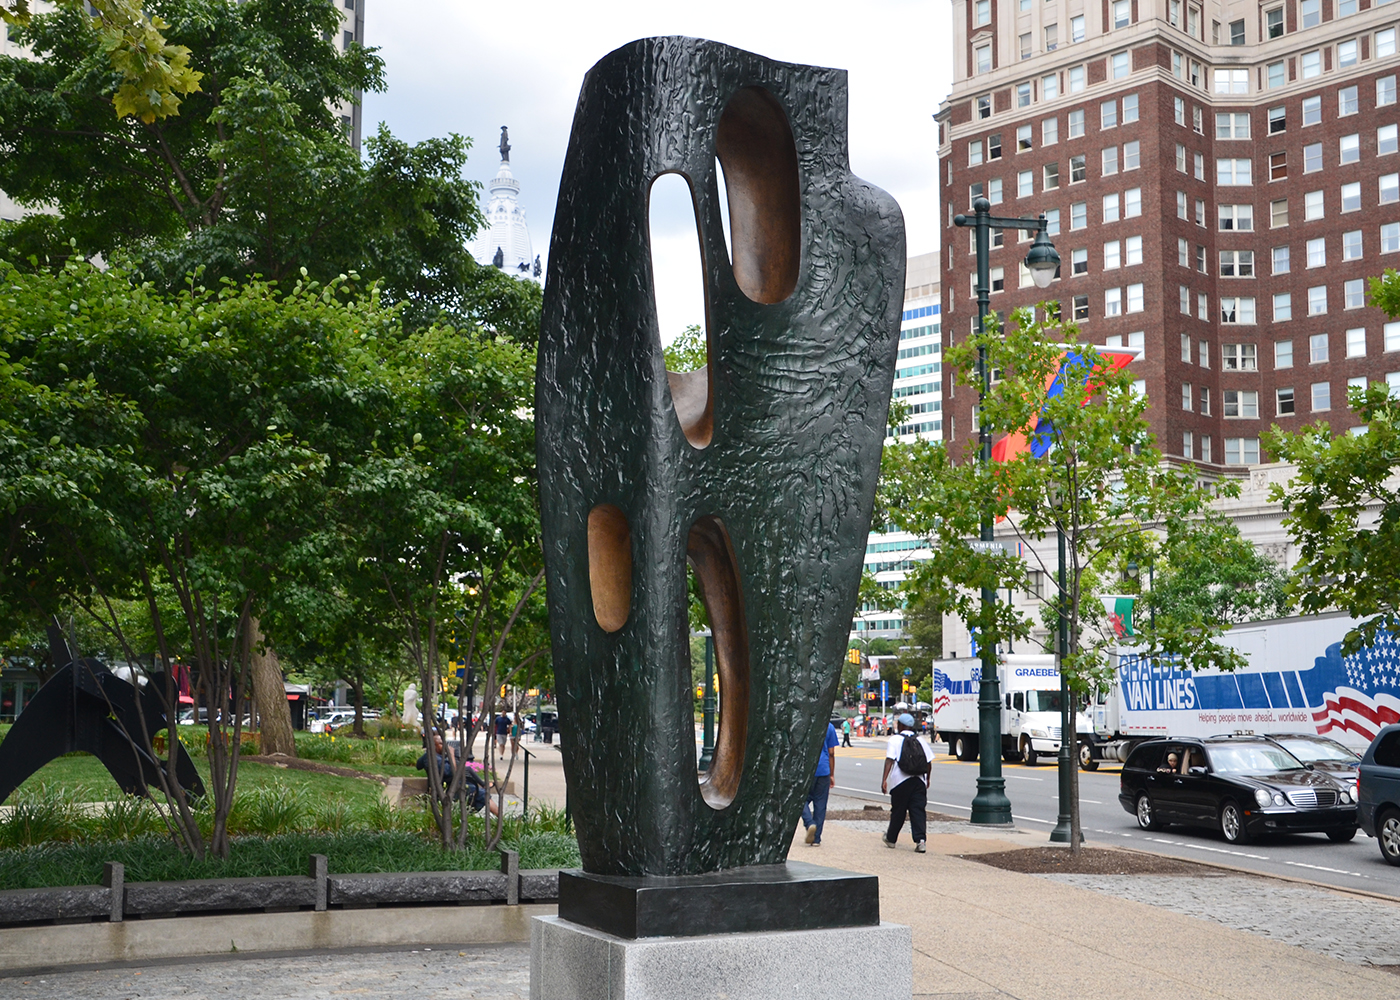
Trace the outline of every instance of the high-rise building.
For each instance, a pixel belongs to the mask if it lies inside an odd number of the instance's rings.
[[[907,259],[906,282],[893,401],[907,405],[908,411],[895,436],[885,441],[913,442],[917,437],[938,441],[942,435],[942,356],[941,309],[938,277],[939,253],[929,253]],[[869,536],[863,569],[887,589],[897,589],[918,560],[929,556],[927,541],[914,535],[876,525]],[[863,638],[900,638],[904,625],[902,612],[885,612],[870,606],[860,608],[853,624],[853,635]]]
[[[1272,424],[1291,430],[1322,419],[1339,432],[1358,423],[1346,408],[1347,387],[1373,380],[1400,386],[1400,325],[1367,304],[1370,278],[1400,263],[1400,107],[1397,100],[1399,6],[1368,0],[1229,0],[1206,3],[1174,0],[952,0],[955,85],[938,112],[941,184],[946,215],[941,267],[943,316],[950,343],[967,336],[977,322],[972,231],[953,227],[952,217],[985,196],[998,216],[1045,214],[1062,262],[1058,279],[1042,293],[1022,265],[1031,234],[992,234],[991,307],[1002,315],[1050,299],[1079,324],[1084,342],[1145,349],[1132,368],[1151,402],[1147,415],[1161,451],[1220,473],[1261,462],[1260,434]],[[943,433],[956,452],[975,444],[974,391],[950,392]]]
[[[485,225],[480,227],[469,243],[468,250],[479,264],[496,267],[521,278],[541,279],[542,267],[539,257],[534,255],[524,209],[517,203],[521,184],[514,178],[510,163],[510,146],[508,128],[502,125],[499,149],[501,158],[496,175],[488,186],[490,198],[483,210]]]

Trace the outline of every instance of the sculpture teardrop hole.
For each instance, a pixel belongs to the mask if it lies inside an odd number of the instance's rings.
[[[687,333],[692,326],[700,325],[702,357],[692,359],[684,371],[667,371],[675,413],[685,437],[696,449],[708,446],[712,437],[713,424],[704,272],[696,204],[689,180],[679,173],[662,173],[653,180],[649,194],[648,216],[653,294],[661,343],[668,344]]]
[[[732,264],[733,260],[733,245],[728,200],[726,196],[720,200],[721,211],[720,215],[725,244],[726,260]],[[716,156],[715,161],[716,175],[718,190],[727,193],[728,188],[722,164]]]
[[[697,772],[701,796],[710,807],[719,811],[732,803],[742,778],[748,736],[751,678],[748,638],[742,591],[733,547],[724,525],[716,516],[702,516],[693,523],[688,536],[687,556],[713,636],[714,668],[719,677],[715,748],[708,770]]]
[[[630,528],[626,515],[615,505],[599,504],[590,511],[588,519],[588,548],[590,589],[595,617],[600,627],[609,632],[617,632],[625,625],[630,613],[633,568]]]
[[[786,113],[775,97],[762,87],[746,87],[734,92],[719,119],[715,150],[722,168],[728,213],[730,252],[734,277],[741,291],[754,302],[772,304],[783,301],[795,290],[799,271],[801,244],[801,209],[799,168],[793,133]]]

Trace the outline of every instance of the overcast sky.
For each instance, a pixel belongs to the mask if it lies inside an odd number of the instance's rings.
[[[945,0],[869,0],[862,4],[824,0],[706,0],[691,4],[604,0],[592,2],[481,3],[464,0],[366,0],[366,43],[379,48],[387,66],[388,92],[365,96],[364,120],[367,135],[383,120],[398,137],[411,141],[458,132],[475,140],[467,175],[485,184],[496,173],[500,125],[510,126],[512,168],[519,182],[535,251],[545,259],[570,125],[583,75],[601,56],[635,38],[671,34],[699,36],[741,47],[778,60],[845,68],[849,74],[851,165],[854,173],[891,193],[903,207],[910,255],[938,249],[935,111],[951,85],[949,5]],[[667,342],[688,323],[703,323],[694,219],[686,202],[664,197],[659,185],[653,201],[653,251],[661,332]]]

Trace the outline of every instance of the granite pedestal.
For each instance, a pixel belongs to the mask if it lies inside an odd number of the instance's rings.
[[[912,939],[909,927],[887,923],[858,927],[677,937],[626,939],[555,917],[534,917],[531,922],[531,1000],[772,1000],[779,997],[806,1000],[870,1000],[872,971],[879,985],[873,993],[883,1000],[907,1000],[912,997]]]

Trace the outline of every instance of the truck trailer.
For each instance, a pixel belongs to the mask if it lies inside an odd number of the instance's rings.
[[[1001,721],[1002,759],[1036,765],[1042,756],[1053,756],[1060,752],[1061,718],[1060,678],[1054,655],[1048,654],[1005,654],[998,659],[1002,698]],[[964,762],[978,759],[980,748],[978,700],[983,663],[977,658],[937,660],[933,665],[933,717],[937,731],[948,743],[950,752]],[[1090,735],[1089,717],[1081,713],[1078,729],[1086,740]]]

